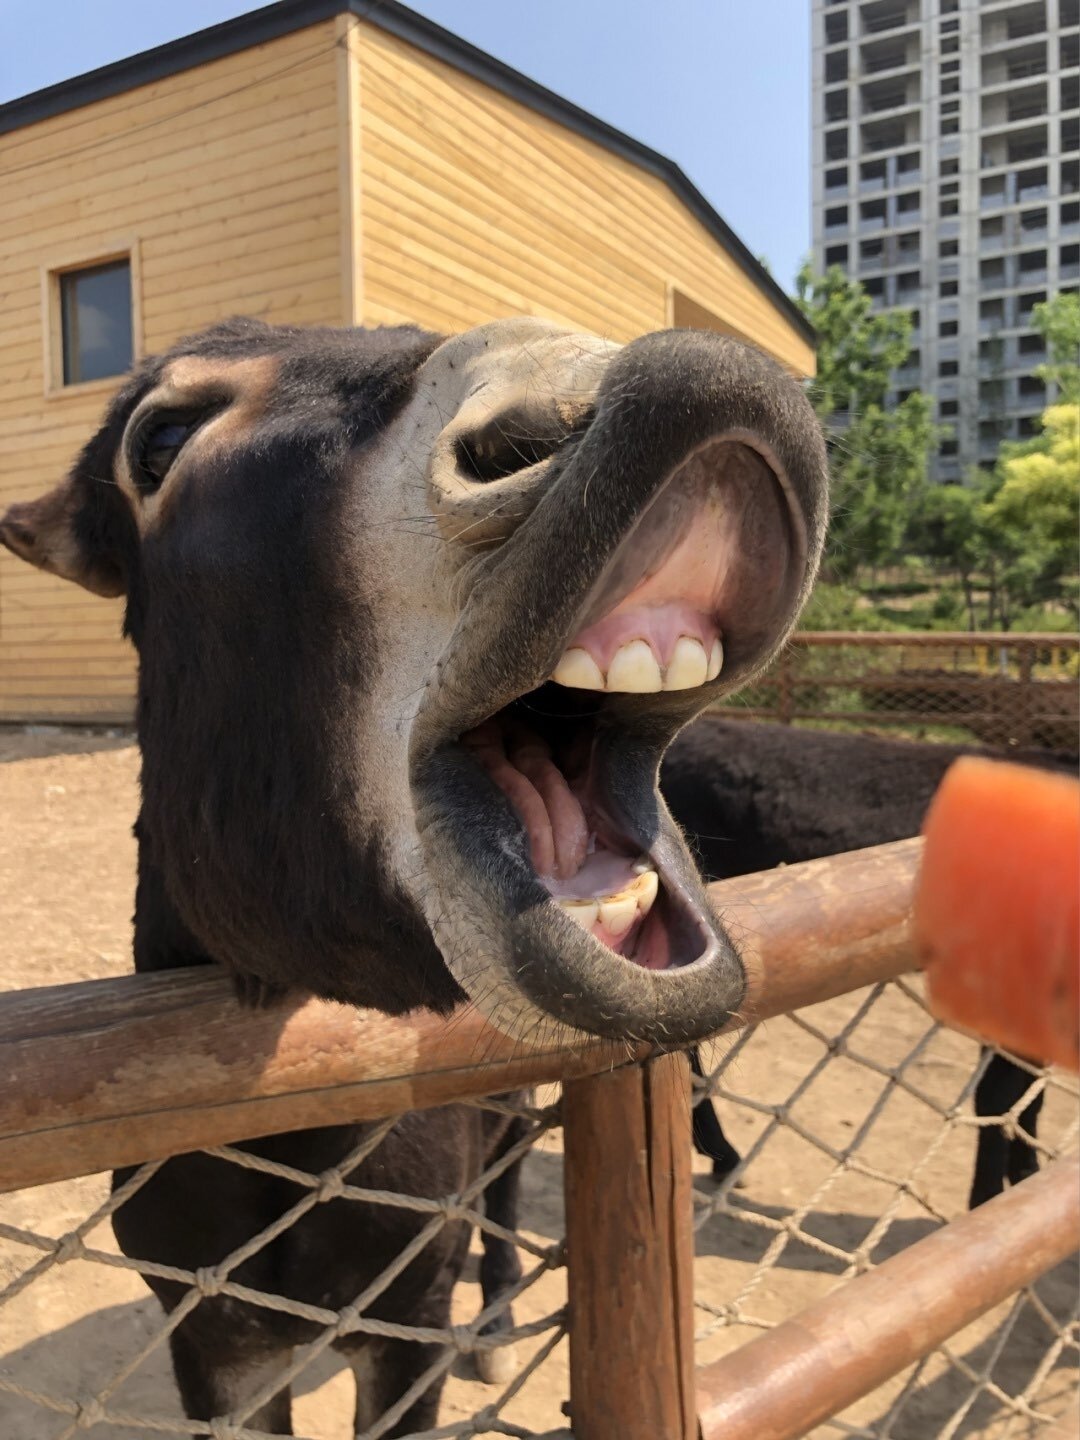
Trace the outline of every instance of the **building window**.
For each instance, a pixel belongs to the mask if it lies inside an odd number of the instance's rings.
[[[939,283],[939,295],[943,298],[947,298],[957,296],[959,291],[958,280],[946,280]]]
[[[941,80],[941,91],[942,95],[954,95],[959,93],[960,87],[960,79],[958,74],[953,76],[943,76]]]
[[[939,336],[943,338],[956,337],[959,332],[959,325],[957,320],[947,320],[939,323]]]
[[[939,255],[943,257],[957,256],[959,252],[959,242],[955,239],[948,239],[940,242],[939,247]]]
[[[50,356],[51,382],[54,389],[118,376],[130,369],[134,355],[132,262],[129,254],[81,267],[50,272],[50,300],[49,333],[55,353]]]
[[[954,198],[948,199],[942,199],[939,205],[939,213],[941,217],[948,217],[957,216],[959,211],[959,204],[958,199]]]
[[[946,418],[956,417],[959,412],[959,401],[956,399],[944,399],[939,402],[939,417]]]
[[[940,133],[944,136],[958,134],[960,126],[959,116],[943,116],[940,122]]]
[[[845,244],[826,248],[824,257],[826,266],[839,265],[843,266],[848,263],[849,253],[849,247]]]
[[[957,360],[944,360],[939,363],[938,370],[939,376],[944,377],[957,376],[959,372],[959,364]]]
[[[949,35],[942,38],[940,44],[940,50],[942,54],[949,54],[958,52],[960,44],[958,35]]]
[[[830,45],[845,42],[848,37],[848,17],[846,12],[839,12],[825,17],[825,27],[826,43]]]
[[[848,54],[847,49],[828,54],[825,59],[825,78],[826,84],[833,84],[845,81],[848,75]]]
[[[826,122],[834,122],[843,120],[848,117],[848,93],[846,89],[826,92],[824,103],[824,114]]]

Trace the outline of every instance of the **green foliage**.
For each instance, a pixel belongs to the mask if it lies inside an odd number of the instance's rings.
[[[906,311],[873,312],[871,301],[861,284],[850,279],[839,266],[833,266],[822,276],[815,276],[808,260],[796,276],[796,304],[814,325],[818,335],[817,372],[810,394],[818,417],[827,422],[839,413],[861,414],[870,406],[882,406],[891,374],[908,356],[911,346],[911,318]]]
[[[1043,381],[1058,385],[1058,400],[1080,404],[1080,296],[1073,294],[1059,294],[1052,299],[1038,304],[1033,308],[1032,323],[1045,338],[1050,360],[1035,371]]]
[[[944,431],[932,422],[930,401],[918,391],[887,412],[883,407],[892,372],[904,362],[910,352],[911,322],[907,311],[873,312],[869,295],[838,267],[831,267],[824,276],[815,276],[808,262],[798,274],[796,302],[818,332],[817,375],[808,393],[828,436],[832,482],[832,512],[826,566],[831,578],[852,580],[863,566],[877,567],[897,557],[912,508],[926,483],[928,459]]]
[[[1062,581],[1077,570],[1077,537],[1080,530],[1080,407],[1068,402],[1047,408],[1042,417],[1042,432],[1028,441],[1004,447],[996,469],[996,484],[985,508],[985,523],[1000,562],[1002,584],[1013,606],[1028,606],[1058,597],[1068,599]]]
[[[802,616],[800,628],[811,631],[884,630],[895,628],[890,622],[868,607],[861,593],[856,587],[837,583],[818,583]]]

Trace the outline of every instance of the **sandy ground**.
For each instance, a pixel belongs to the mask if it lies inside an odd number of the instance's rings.
[[[757,1146],[743,1185],[724,1214],[702,1213],[695,1280],[702,1361],[716,1357],[833,1288],[850,1255],[862,1246],[878,1260],[930,1232],[937,1220],[963,1211],[975,1136],[963,1116],[946,1126],[937,1111],[956,1102],[970,1076],[976,1049],[947,1032],[931,1036],[918,1000],[892,990],[870,1007],[850,1032],[848,1050],[815,1071],[829,1040],[849,1024],[866,997],[851,997],[769,1025],[740,1050],[723,1076],[721,1110],[728,1133],[745,1154]],[[44,730],[0,730],[0,989],[25,988],[121,974],[129,967],[137,763],[129,736]],[[1024,1392],[1039,1413],[1061,1414],[1076,1382],[1076,1268],[1069,1264],[1041,1280],[1036,1301],[1002,1306],[955,1339],[947,1356],[935,1355],[905,1391],[902,1377],[853,1407],[843,1418],[859,1432],[912,1440],[941,1436],[1034,1436],[1043,1428],[1036,1419],[1013,1416],[1001,1397]],[[131,1360],[161,1329],[162,1314],[135,1274],[80,1260],[53,1267],[0,1306],[0,1376],[44,1397],[84,1400],[122,1377]],[[91,1177],[0,1197],[0,1224],[48,1236],[61,1236],[89,1215],[106,1195],[105,1176]],[[295,1432],[315,1440],[344,1440],[351,1434],[352,1376],[327,1359],[307,1370],[296,1385]],[[561,1146],[556,1131],[527,1160],[522,1232],[547,1245],[562,1233]],[[506,1405],[503,1416],[536,1433],[557,1428],[568,1386],[564,1341]],[[164,1346],[159,1344],[111,1395],[113,1413],[178,1419],[181,1415]],[[0,1390],[0,1440],[53,1440],[70,1434],[71,1417]],[[1049,1146],[1076,1147],[1076,1092],[1058,1084],[1050,1093],[1040,1132]],[[446,1388],[441,1422],[468,1416],[499,1394],[476,1381],[462,1362]],[[515,1306],[519,1322],[556,1311],[566,1297],[563,1275],[547,1271]],[[11,1286],[41,1255],[0,1231],[0,1286]],[[475,1315],[480,1297],[474,1266],[458,1289],[457,1319]],[[120,1440],[152,1433],[141,1426],[96,1425],[88,1434]],[[100,1224],[86,1243],[116,1252],[107,1224]],[[716,1194],[703,1172],[699,1187],[704,1208]],[[1071,1317],[1072,1341],[1062,1350],[1054,1344]],[[888,1077],[907,1058],[902,1085]],[[834,1157],[846,1152],[858,1161],[838,1167]],[[521,1346],[522,1357],[536,1353],[539,1340]],[[907,1179],[917,1200],[897,1191]],[[832,1424],[813,1433],[840,1434]]]

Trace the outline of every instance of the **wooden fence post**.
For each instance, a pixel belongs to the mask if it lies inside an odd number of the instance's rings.
[[[794,712],[794,700],[792,671],[793,663],[792,647],[788,645],[782,650],[778,662],[777,682],[778,686],[778,716],[782,724],[788,725],[792,723]]]
[[[564,1089],[565,1183],[570,1315],[570,1403],[572,1432],[576,1440],[698,1440],[693,1347],[693,1259],[690,1080],[686,1055],[660,1056],[638,1065],[567,1083]]]
[[[1033,713],[1036,692],[1032,682],[1035,658],[1035,646],[1030,642],[1025,641],[1019,645],[1019,698],[1013,739],[1018,746],[1024,748],[1032,745],[1034,736]]]

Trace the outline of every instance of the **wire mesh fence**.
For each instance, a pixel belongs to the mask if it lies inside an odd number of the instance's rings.
[[[732,717],[760,718],[841,729],[874,730],[916,738],[1077,753],[1080,736],[1080,637],[1067,635],[921,632],[809,632],[797,634],[767,676],[723,706]]]
[[[995,1100],[993,1113],[976,1114],[976,1088],[992,1057],[972,1041],[936,1023],[925,1009],[920,981],[907,978],[847,996],[745,1031],[725,1053],[705,1054],[705,1078],[695,1081],[696,1097],[711,1096],[728,1140],[743,1159],[724,1179],[713,1179],[708,1158],[696,1159],[696,1294],[698,1363],[716,1359],[963,1213],[968,1207],[980,1130],[1005,1141],[999,1152],[983,1155],[1008,1180],[1011,1141],[1013,1174],[1076,1150],[1080,1111],[1076,1081],[1060,1072],[1013,1059],[1007,1096],[980,1086],[982,1101]],[[1043,1434],[1075,1398],[1080,1344],[1077,1267],[1070,1262],[958,1334],[950,1343],[811,1433],[891,1440],[926,1440],[930,1437],[1025,1437]]]
[[[107,1176],[95,1176],[0,1196],[0,1434],[7,1440],[70,1440],[84,1433],[116,1440],[159,1434],[254,1440],[270,1433],[256,1418],[286,1384],[292,1388],[294,1432],[313,1440],[392,1435],[418,1394],[447,1377],[437,1421],[403,1433],[425,1437],[546,1436],[566,1425],[567,1369],[560,1118],[557,1086],[533,1096],[475,1102],[491,1112],[516,1116],[521,1132],[514,1144],[456,1194],[416,1196],[356,1183],[354,1171],[392,1135],[397,1117],[367,1127],[350,1151],[316,1172],[286,1166],[249,1146],[219,1146],[206,1153],[222,1164],[284,1182],[289,1199],[218,1263],[187,1270],[122,1255],[111,1233],[111,1220],[160,1174],[162,1161],[141,1166],[110,1196]],[[716,1181],[706,1157],[697,1157],[695,1285],[698,1362],[708,1363],[966,1210],[980,1129],[1025,1138],[1040,1163],[1076,1151],[1080,1108],[1075,1080],[1026,1062],[1002,1117],[975,1113],[976,1084],[988,1061],[974,1042],[934,1023],[925,1008],[918,980],[900,980],[777,1018],[706,1049],[698,1096],[710,1094],[728,1139],[743,1157],[735,1171]],[[1076,1266],[1060,1268],[813,1433],[904,1440],[942,1436],[1016,1437],[1044,1434],[1075,1392],[1080,1336]],[[251,1263],[327,1204],[407,1211],[415,1223],[411,1241],[344,1305],[317,1304],[251,1276]],[[198,1308],[224,1299],[239,1308],[303,1324],[303,1340],[245,1379],[225,1410],[184,1419],[168,1359],[169,1338]],[[427,1245],[454,1226],[473,1225],[472,1252],[445,1328],[393,1324],[380,1317],[379,1299]],[[357,1336],[415,1346],[425,1357],[407,1391],[376,1407],[373,1371],[346,1353]],[[489,1237],[514,1247],[522,1263],[522,1279],[486,1308],[480,1290],[481,1244]],[[524,1185],[518,1218],[511,1226],[484,1204],[484,1190],[521,1161]],[[497,1384],[484,1386],[476,1378],[477,1357],[495,1353],[508,1361]],[[147,1280],[174,1282],[176,1300],[168,1316],[146,1290]],[[485,1325],[512,1304],[514,1328],[485,1337]],[[1044,1102],[1034,1128],[1030,1111],[1037,1096]],[[361,1402],[354,1430],[354,1380]]]

